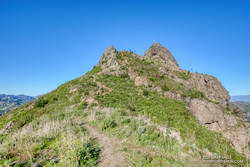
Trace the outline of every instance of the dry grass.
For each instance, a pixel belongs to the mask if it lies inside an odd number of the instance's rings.
[[[74,108],[68,107],[61,113],[56,113],[43,115],[42,117],[27,124],[17,131],[11,133],[6,136],[7,137],[0,145],[0,155],[8,156],[11,160],[17,163],[24,163],[30,164],[35,161],[46,164],[51,164],[50,159],[56,158],[60,160],[57,165],[62,166],[77,166],[78,160],[77,151],[86,143],[90,140],[86,131],[83,127],[84,119],[84,115],[79,116],[74,112]],[[67,115],[60,119],[60,114],[65,114]]]

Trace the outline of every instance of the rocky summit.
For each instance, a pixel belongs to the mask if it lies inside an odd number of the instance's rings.
[[[217,78],[204,74],[194,73],[180,68],[176,60],[169,50],[156,42],[146,51],[144,57],[130,51],[119,51],[113,47],[107,48],[103,54],[98,64],[89,72],[82,76],[60,86],[55,90],[0,117],[0,166],[38,166],[55,167],[59,166],[72,167],[90,166],[113,167],[119,166],[124,167],[134,166],[151,167],[229,167],[233,166],[246,167],[248,163],[250,154],[250,124],[246,120],[246,114],[236,105],[230,103],[230,96]]]

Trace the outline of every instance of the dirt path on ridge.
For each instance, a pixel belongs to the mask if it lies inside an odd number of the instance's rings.
[[[129,166],[128,163],[123,154],[120,150],[121,150],[121,142],[106,135],[100,132],[95,128],[91,126],[87,125],[85,125],[85,127],[91,136],[95,138],[100,145],[101,147],[101,156],[100,161],[98,164],[99,167],[125,167]]]

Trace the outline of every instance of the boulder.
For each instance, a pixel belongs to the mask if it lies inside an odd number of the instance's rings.
[[[192,99],[189,106],[192,113],[197,119],[200,123],[201,124],[207,127],[211,130],[218,131],[220,131],[226,128],[226,125],[223,110],[217,105],[213,103],[205,101],[198,99]]]

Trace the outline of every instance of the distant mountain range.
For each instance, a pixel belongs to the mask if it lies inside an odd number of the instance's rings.
[[[243,108],[244,109],[246,110],[244,111],[250,112],[250,102],[237,101],[239,102],[234,102],[234,104],[236,104]]]
[[[236,96],[231,96],[231,101],[234,102],[239,101],[250,102],[250,95],[238,95]]]
[[[239,95],[237,96],[232,96],[231,99],[232,102],[241,108],[245,111],[247,112],[247,118],[249,122],[250,120],[250,95]]]
[[[2,115],[2,114],[11,110],[17,107],[34,99],[35,99],[34,97],[23,95],[12,95],[0,94],[0,115]]]

